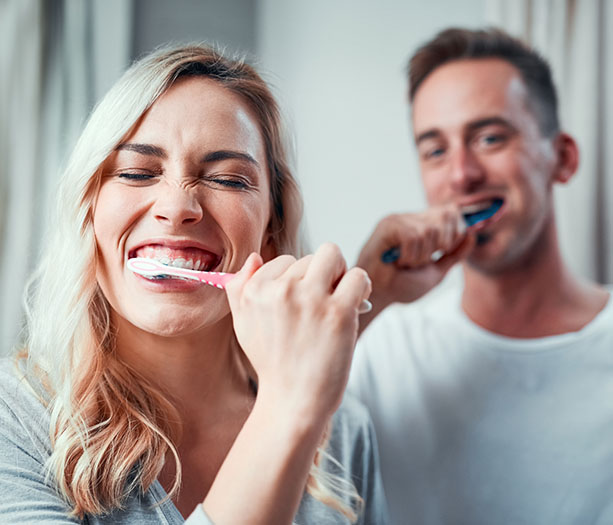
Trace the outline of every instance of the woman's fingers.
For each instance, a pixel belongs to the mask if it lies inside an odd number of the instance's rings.
[[[235,278],[228,282],[225,288],[234,289],[240,288],[263,266],[263,259],[258,253],[254,252],[248,256],[241,269],[236,274]]]
[[[250,280],[253,286],[249,295],[262,293],[261,287],[276,281],[288,283],[290,280],[299,285],[294,292],[308,296],[317,302],[333,295],[347,308],[358,308],[359,312],[367,311],[368,305],[367,299],[371,290],[371,282],[365,270],[357,268],[346,271],[346,264],[338,246],[327,242],[314,253],[297,260],[291,255],[282,255],[264,264],[261,257],[256,253],[252,253],[234,279],[228,283],[227,290],[232,310],[238,298],[245,293],[245,287]]]
[[[312,261],[314,256],[312,253],[308,255],[303,257],[295,262],[290,266],[286,270],[283,274],[282,278],[294,280],[300,280],[305,276],[306,272]]]
[[[259,268],[254,277],[259,281],[264,281],[277,279],[285,273],[290,267],[296,263],[295,257],[288,255],[280,255],[269,261]]]
[[[331,243],[325,243],[320,246],[314,254],[306,271],[304,278],[305,282],[315,291],[326,294],[331,293],[335,285],[346,271],[346,263],[338,246]]]
[[[233,310],[238,306],[238,302],[246,282],[260,269],[263,264],[262,258],[259,254],[254,252],[249,255],[242,267],[233,279],[226,284],[226,292],[231,309]]]
[[[332,295],[343,307],[356,309],[360,312],[366,308],[366,301],[370,295],[372,288],[372,284],[367,272],[360,268],[355,267],[346,272],[338,284]]]

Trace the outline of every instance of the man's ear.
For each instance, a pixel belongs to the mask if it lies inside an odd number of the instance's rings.
[[[578,169],[579,161],[579,149],[577,144],[573,137],[563,132],[558,134],[554,142],[554,146],[556,153],[557,161],[554,173],[553,180],[560,183],[564,184],[570,181]]]

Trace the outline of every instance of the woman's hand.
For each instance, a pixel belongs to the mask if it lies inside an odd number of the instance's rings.
[[[238,341],[258,374],[258,397],[270,398],[281,410],[284,403],[294,413],[326,421],[339,405],[346,385],[358,330],[358,309],[362,301],[369,296],[371,289],[370,280],[364,270],[355,267],[347,272],[345,261],[336,245],[324,244],[313,254],[298,260],[288,255],[278,257],[263,265],[260,255],[252,254],[236,277],[226,286]]]

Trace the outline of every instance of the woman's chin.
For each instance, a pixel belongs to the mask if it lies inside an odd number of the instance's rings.
[[[174,307],[155,308],[152,304],[137,312],[124,312],[119,316],[130,325],[143,332],[160,337],[171,338],[188,336],[205,331],[219,325],[220,321],[229,316],[229,311],[217,312],[196,308]]]

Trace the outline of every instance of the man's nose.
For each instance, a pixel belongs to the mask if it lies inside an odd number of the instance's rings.
[[[169,184],[160,189],[160,194],[153,205],[152,210],[156,219],[162,223],[173,226],[177,226],[198,223],[203,217],[203,208],[197,196],[197,192],[193,189],[187,188],[178,184]]]
[[[451,178],[454,189],[458,191],[465,192],[472,190],[482,184],[486,177],[485,170],[474,153],[467,146],[462,146],[453,153],[451,160]]]

